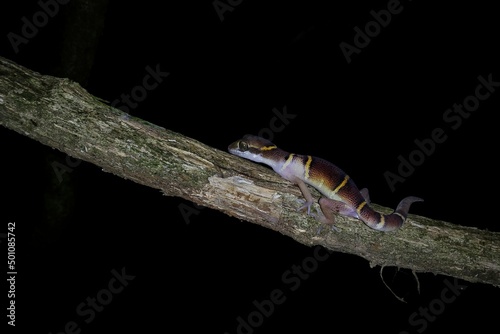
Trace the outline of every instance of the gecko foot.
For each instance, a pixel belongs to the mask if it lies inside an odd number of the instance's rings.
[[[334,225],[335,221],[335,219],[333,215],[330,219],[331,220],[328,219],[322,214],[318,212],[317,210],[318,214],[313,214],[313,215],[317,221],[318,220],[321,223],[319,227],[318,228],[316,235],[319,235],[325,225],[326,226],[331,227],[331,230],[336,232],[340,232],[340,230]]]
[[[312,201],[307,201],[296,210],[298,211],[302,211],[307,208],[307,214],[311,216],[315,214],[311,214],[311,207],[313,203]]]
[[[336,232],[340,232],[340,231],[335,225],[327,224],[321,224],[318,228],[316,235],[319,235],[323,228],[323,226],[328,225],[326,226],[331,226],[331,230]]]
[[[313,203],[312,201],[310,202],[306,201],[304,204],[299,207],[297,211],[301,211],[307,208],[307,214],[312,217],[321,222],[321,224],[318,229],[316,235],[319,235],[324,225],[331,226],[332,231],[340,232],[340,230],[333,224],[334,222],[334,216],[333,216],[329,219],[324,216],[316,207],[314,208],[315,212],[311,212],[311,208]]]

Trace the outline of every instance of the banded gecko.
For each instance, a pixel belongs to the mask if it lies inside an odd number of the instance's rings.
[[[227,148],[231,154],[256,162],[268,165],[283,178],[290,181],[298,186],[306,201],[298,210],[307,209],[307,213],[311,216],[311,207],[313,203],[313,198],[306,184],[315,188],[324,196],[318,201],[323,215],[318,215],[317,219],[326,224],[333,226],[335,219],[334,213],[356,218],[361,220],[370,228],[381,231],[393,231],[399,229],[407,218],[409,209],[412,203],[424,200],[413,196],[404,198],[399,204],[394,212],[390,214],[381,214],[370,207],[370,201],[367,188],[359,190],[354,182],[345,172],[335,165],[323,159],[307,155],[300,155],[284,151],[271,142],[261,137],[246,134],[242,139],[235,141]]]

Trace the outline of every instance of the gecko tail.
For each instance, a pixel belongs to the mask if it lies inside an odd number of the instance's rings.
[[[398,205],[395,211],[396,212],[402,215],[406,218],[408,214],[411,205],[416,202],[423,202],[424,200],[418,197],[413,196],[409,196],[409,197],[404,198]]]
[[[409,196],[400,201],[396,209],[392,214],[388,215],[380,215],[384,217],[379,224],[377,229],[383,231],[391,231],[399,229],[403,224],[408,216],[409,210],[412,204],[416,202],[422,202],[423,199],[413,196]]]
[[[383,231],[393,231],[398,229],[402,226],[406,219],[410,208],[413,203],[423,201],[423,199],[414,196],[410,196],[403,199],[399,204],[394,212],[388,215],[379,213],[372,209],[369,205],[365,205],[358,210],[359,216],[368,226],[376,230]]]

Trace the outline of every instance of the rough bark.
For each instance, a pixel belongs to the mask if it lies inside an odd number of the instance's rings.
[[[187,137],[133,117],[107,105],[72,81],[41,75],[0,57],[0,124],[21,134],[80,159],[90,162],[101,167],[106,171],[147,186],[160,189],[165,195],[182,197],[198,204],[218,210],[236,218],[258,224],[286,235],[305,245],[321,245],[331,250],[358,255],[368,260],[372,266],[396,266],[416,271],[448,275],[472,282],[479,282],[500,286],[500,233],[486,231],[419,216],[410,215],[404,227],[397,232],[384,233],[371,230],[357,220],[343,217],[337,217],[338,233],[325,229],[317,236],[318,222],[295,209],[301,196],[297,187],[282,179],[269,169],[231,155]],[[374,205],[377,210],[388,213],[392,210]]]

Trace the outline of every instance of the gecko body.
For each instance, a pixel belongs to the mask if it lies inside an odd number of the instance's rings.
[[[394,212],[390,214],[382,214],[371,208],[367,189],[359,190],[352,179],[341,169],[335,165],[323,159],[307,155],[301,155],[287,152],[279,148],[271,142],[261,137],[246,134],[242,139],[236,141],[227,147],[230,153],[255,162],[266,164],[282,177],[298,185],[306,201],[300,209],[307,209],[308,214],[311,214],[310,210],[313,203],[313,198],[306,184],[315,188],[324,196],[318,201],[323,215],[317,218],[322,222],[330,225],[334,223],[335,213],[360,219],[368,226],[378,231],[393,231],[399,229],[406,219],[411,204],[415,202],[424,201],[420,198],[412,196],[404,198],[399,204]]]

